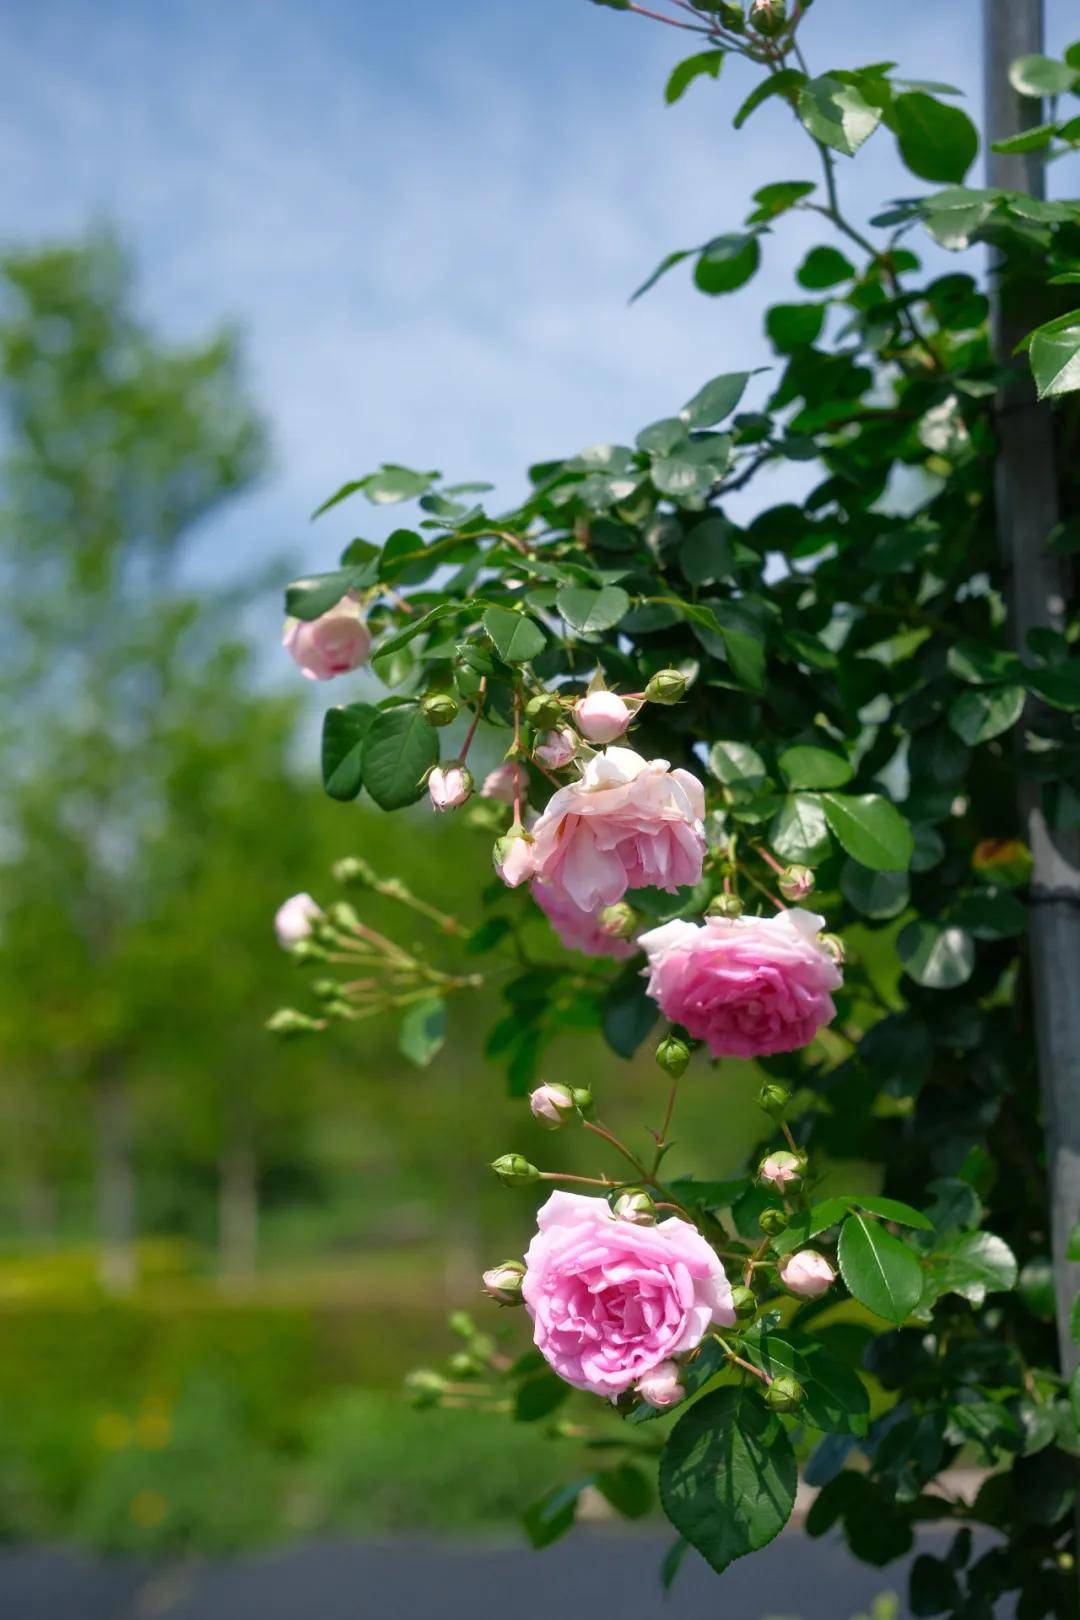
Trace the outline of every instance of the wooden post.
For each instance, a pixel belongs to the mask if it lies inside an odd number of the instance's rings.
[[[1057,833],[1046,824],[1038,783],[1021,778],[1020,803],[1024,834],[1035,858],[1029,917],[1031,989],[1046,1138],[1059,1343],[1062,1366],[1067,1375],[1077,1364],[1078,1352],[1068,1323],[1080,1286],[1080,1264],[1066,1260],[1067,1237],[1080,1217],[1080,835]],[[1014,362],[1015,378],[1000,395],[996,484],[998,519],[1014,645],[1022,658],[1030,662],[1026,639],[1033,628],[1063,629],[1068,603],[1068,576],[1060,559],[1048,552],[1046,542],[1059,514],[1053,422],[1049,407],[1037,403],[1025,356]],[[1008,81],[1008,66],[1016,57],[1044,51],[1043,0],[984,0],[986,132],[988,183],[1043,197],[1044,169],[1040,153],[1005,155],[991,152],[988,145],[1042,121],[1041,103],[1016,95]],[[994,289],[994,339],[999,359],[1007,363],[1017,341],[1046,315],[1040,310],[1008,306]]]

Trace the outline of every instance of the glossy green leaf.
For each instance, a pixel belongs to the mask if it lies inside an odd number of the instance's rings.
[[[817,794],[795,793],[786,797],[770,828],[769,843],[776,857],[785,862],[815,866],[827,858],[831,849],[828,824],[822,799]]]
[[[813,138],[845,156],[852,156],[873,133],[881,120],[881,110],[868,102],[855,86],[825,74],[804,85],[799,94],[797,108],[799,118]]]
[[[848,259],[836,249],[831,247],[816,247],[807,254],[796,276],[800,285],[809,290],[824,290],[854,277],[855,269]]]
[[[1029,54],[1016,59],[1009,67],[1009,82],[1019,94],[1036,99],[1040,99],[1057,96],[1071,90],[1080,80],[1080,74],[1076,69],[1061,61],[1041,54]]]
[[[731,525],[722,517],[707,517],[689,532],[679,548],[679,563],[687,582],[696,585],[711,584],[732,574],[735,566],[732,545],[733,530]]]
[[[441,997],[434,995],[412,1004],[405,1012],[399,1029],[398,1044],[403,1055],[417,1067],[428,1067],[445,1043],[447,1020],[446,1004]]]
[[[900,914],[908,905],[911,892],[907,873],[892,871],[875,871],[850,859],[845,862],[841,872],[841,888],[849,903],[862,915],[874,921],[886,920]]]
[[[664,93],[665,102],[670,105],[679,100],[693,82],[702,76],[718,79],[726,53],[719,49],[712,49],[693,55],[677,64],[668,79]]]
[[[841,1229],[838,1251],[839,1264],[844,1283],[855,1298],[875,1314],[898,1326],[906,1320],[921,1298],[923,1287],[923,1274],[917,1257],[906,1245],[886,1231],[878,1222],[858,1213],[850,1216]]]
[[[825,304],[805,303],[801,304],[780,304],[772,306],[766,313],[766,331],[775,348],[782,353],[790,353],[801,346],[814,343],[823,329],[826,313]]]
[[[1070,712],[1080,709],[1080,659],[1072,659],[1064,663],[1038,668],[1028,668],[1025,672],[1027,684],[1030,690],[1051,706]]]
[[[331,707],[325,712],[322,731],[321,766],[324,789],[330,797],[345,802],[355,799],[362,787],[362,753],[364,742],[379,711],[372,704],[357,703],[339,707]]]
[[[852,1200],[859,1208],[889,1220],[924,1231],[933,1231],[933,1223],[926,1214],[899,1200],[880,1195],[858,1195]]]
[[[728,416],[740,402],[751,374],[747,371],[718,375],[704,385],[679,412],[679,418],[691,429],[701,429],[714,426]]]
[[[395,810],[416,802],[424,794],[426,774],[438,760],[439,747],[437,734],[416,706],[408,704],[380,710],[368,731],[361,753],[361,768],[364,785],[372,798],[383,810]]]
[[[942,1254],[935,1258],[934,1272],[935,1282],[941,1292],[956,1292],[976,1306],[981,1306],[988,1292],[1009,1291],[1017,1285],[1018,1269],[1014,1255],[1004,1240],[989,1231],[969,1232],[954,1240]]]
[[[961,109],[947,105],[922,92],[911,92],[897,97],[892,106],[899,149],[906,166],[922,180],[962,183],[977,155],[979,142],[975,126]]]
[[[780,770],[791,790],[840,788],[852,779],[854,772],[848,761],[838,754],[816,746],[796,745],[784,751],[778,761]]]
[[[686,250],[677,250],[667,255],[645,281],[639,285],[631,295],[629,302],[633,303],[651,289],[669,271],[694,254],[694,248]]]
[[[991,688],[973,688],[960,693],[949,706],[948,722],[953,731],[968,745],[975,746],[990,740],[1009,730],[1021,717],[1026,699],[1024,688],[1020,686],[1006,686]]]
[[[757,236],[752,234],[732,233],[716,237],[710,241],[699,255],[694,274],[695,283],[702,292],[714,296],[731,293],[749,281],[759,267],[760,249]]]
[[[873,794],[854,796],[826,793],[821,796],[824,815],[831,830],[847,853],[861,864],[878,871],[901,871],[909,868],[913,847],[913,836],[908,822],[888,800]]]
[[[943,990],[956,988],[970,978],[975,962],[975,948],[972,938],[964,929],[923,920],[910,923],[902,930],[897,942],[897,953],[908,975],[925,988]]]
[[[576,586],[565,587],[558,592],[556,603],[559,613],[572,628],[583,634],[610,629],[617,625],[629,610],[630,598],[620,586],[610,585],[597,590]]]
[[[733,120],[734,127],[739,130],[756,109],[773,97],[782,96],[794,104],[797,93],[806,82],[806,75],[791,68],[781,70],[760,80],[738,109]]]
[[[721,741],[713,744],[708,756],[708,767],[713,776],[725,786],[738,791],[740,795],[754,795],[764,785],[767,775],[765,764],[761,757],[749,744],[739,741]]]
[[[1032,334],[1028,352],[1029,361],[1040,399],[1054,397],[1080,389],[1080,311],[1075,311],[1056,319],[1039,328]]]
[[[488,608],[483,615],[483,625],[499,657],[506,663],[524,663],[538,656],[547,644],[547,638],[536,622],[527,615],[496,606]]]

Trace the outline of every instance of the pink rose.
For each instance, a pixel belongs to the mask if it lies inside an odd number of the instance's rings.
[[[818,1252],[808,1249],[799,1251],[783,1259],[779,1266],[779,1277],[784,1286],[792,1293],[803,1298],[815,1298],[824,1294],[835,1281],[835,1274],[829,1262]]]
[[[524,765],[515,761],[506,761],[486,775],[481,790],[481,797],[499,800],[507,804],[513,805],[516,797],[519,802],[527,797],[529,782],[528,773]]]
[[[680,1381],[680,1370],[677,1364],[671,1361],[664,1361],[637,1382],[636,1392],[649,1405],[659,1410],[666,1409],[681,1402],[685,1397],[685,1390]]]
[[[731,1288],[719,1258],[693,1226],[674,1216],[655,1226],[639,1226],[615,1218],[604,1199],[555,1191],[538,1212],[538,1232],[527,1249],[523,1298],[534,1323],[534,1341],[555,1372],[574,1387],[614,1398],[672,1358],[696,1348],[713,1322],[731,1326],[735,1319]]]
[[[428,791],[431,802],[435,810],[440,812],[459,807],[471,796],[473,785],[471,774],[467,768],[458,763],[452,763],[444,767],[435,767],[428,775]]]
[[[534,756],[541,764],[553,770],[562,769],[572,761],[576,755],[578,744],[572,732],[565,726],[543,733],[533,750]]]
[[[630,722],[631,712],[623,700],[616,693],[606,690],[599,690],[589,693],[575,704],[574,711],[575,722],[580,732],[589,742],[602,745],[613,742],[625,732]]]
[[[505,835],[497,840],[493,848],[493,860],[497,874],[508,887],[515,888],[532,878],[535,872],[535,848],[532,836],[519,824],[514,824]]]
[[[327,680],[365,664],[370,654],[372,637],[364,620],[360,602],[349,592],[334,607],[310,622],[287,617],[284,628],[283,644],[308,680]]]
[[[310,937],[312,930],[312,921],[323,916],[322,910],[308,893],[300,893],[290,897],[277,910],[274,920],[276,939],[283,949],[287,949]]]
[[[570,1121],[576,1112],[576,1105],[570,1088],[560,1083],[543,1083],[529,1094],[529,1103],[532,1114],[547,1129],[559,1129]]]
[[[558,886],[543,880],[535,880],[531,887],[532,897],[544,913],[563,946],[590,956],[605,956],[623,960],[634,954],[637,948],[632,941],[613,936],[605,931],[599,920],[599,914],[604,908],[591,912],[581,911]]]
[[[534,826],[536,873],[561,890],[580,910],[589,913],[620,900],[627,889],[654,886],[670,892],[700,880],[705,849],[703,818],[705,809],[704,792],[699,780],[683,769],[670,770],[667,760],[647,761],[629,749],[612,746],[588,761],[580,780],[556,791]]]
[[[760,1165],[758,1174],[761,1181],[781,1192],[798,1187],[802,1179],[805,1164],[795,1154],[785,1151],[779,1151],[766,1157]]]
[[[817,937],[825,919],[795,908],[767,918],[708,916],[701,925],[679,919],[640,935],[638,942],[649,958],[648,992],[669,1019],[684,1026],[691,1036],[705,1041],[712,1056],[750,1058],[792,1051],[804,1046],[836,1015],[831,993],[842,985],[842,974]]]

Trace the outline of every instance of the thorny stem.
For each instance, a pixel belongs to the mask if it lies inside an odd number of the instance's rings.
[[[727,1343],[720,1335],[716,1335],[729,1361],[750,1373],[768,1385],[774,1381],[764,1370],[756,1367],[733,1351]]]
[[[767,1235],[748,1258],[745,1265],[743,1283],[749,1287],[755,1266],[764,1256],[769,1246],[770,1239]]]
[[[619,1140],[611,1131],[600,1123],[595,1121],[582,1120],[584,1128],[606,1140],[625,1159],[629,1162],[641,1178],[647,1181],[651,1180],[649,1173],[641,1162],[624,1143]]]
[[[482,676],[479,683],[475,712],[466,735],[459,758],[464,762],[470,748],[482,714],[483,706],[487,685],[487,676]]]
[[[652,1168],[651,1175],[655,1177],[668,1145],[667,1138],[675,1107],[678,1090],[678,1077],[674,1077],[670,1088],[665,1115],[659,1132],[656,1138],[657,1144],[657,1149]]]
[[[786,908],[781,900],[776,897],[766,886],[762,884],[742,862],[736,862],[737,869],[742,876],[746,878],[749,883],[763,895],[780,911],[784,911]]]
[[[560,1172],[539,1172],[539,1179],[545,1181],[557,1181],[596,1186],[607,1189],[626,1184],[613,1182],[607,1177],[598,1178]]]

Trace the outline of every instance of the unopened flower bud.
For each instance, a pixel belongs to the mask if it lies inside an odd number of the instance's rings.
[[[657,1211],[655,1202],[649,1193],[642,1189],[628,1189],[618,1196],[613,1205],[613,1212],[617,1218],[635,1225],[645,1226],[655,1224]]]
[[[819,935],[819,944],[832,959],[838,967],[842,967],[846,961],[847,955],[845,944],[839,936],[829,933]]]
[[[731,1289],[731,1302],[737,1319],[741,1321],[751,1320],[757,1313],[758,1305],[756,1296],[750,1287],[738,1285]]]
[[[815,1250],[808,1249],[799,1251],[784,1258],[778,1269],[781,1283],[792,1293],[802,1298],[816,1298],[825,1293],[835,1280],[835,1272],[827,1260]]]
[[[773,1207],[765,1207],[758,1216],[758,1224],[761,1230],[769,1236],[776,1236],[783,1232],[789,1224],[789,1217],[786,1211]]]
[[[574,705],[574,720],[582,735],[590,742],[602,746],[613,742],[625,732],[630,722],[631,714],[623,699],[613,692],[601,689],[588,693]]]
[[[428,792],[434,809],[439,813],[458,807],[466,802],[472,794],[473,782],[471,774],[465,765],[455,762],[443,767],[436,766],[428,775]]]
[[[794,1377],[783,1375],[772,1380],[765,1394],[766,1405],[773,1411],[784,1412],[794,1411],[802,1404],[804,1397],[803,1387]]]
[[[787,15],[784,0],[752,0],[749,13],[749,19],[752,25],[758,32],[766,37],[775,37],[782,33],[787,25]]]
[[[290,948],[289,955],[294,964],[302,966],[325,961],[327,957],[327,950],[313,939],[305,939]]]
[[[688,683],[686,676],[677,670],[668,668],[660,671],[651,677],[644,690],[645,697],[648,701],[663,705],[672,705],[681,701],[685,695]]]
[[[526,704],[524,712],[526,719],[533,728],[539,731],[545,731],[557,726],[563,716],[563,705],[555,693],[545,692],[535,696]]]
[[[794,1191],[800,1186],[805,1170],[805,1160],[788,1151],[778,1151],[767,1156],[759,1166],[758,1177],[761,1182],[781,1192]]]
[[[319,1031],[323,1027],[320,1021],[311,1018],[296,1009],[284,1008],[274,1013],[266,1022],[265,1027],[268,1032],[285,1037],[292,1037]]]
[[[360,857],[350,856],[335,863],[332,868],[332,874],[336,882],[343,886],[368,887],[375,881],[376,874],[367,861]]]
[[[527,799],[529,783],[528,771],[521,762],[514,760],[507,760],[488,773],[481,788],[481,798],[493,799],[509,805]]]
[[[331,928],[343,933],[354,933],[362,928],[361,919],[352,905],[343,901],[337,901],[327,909],[326,920]]]
[[[599,928],[604,937],[620,940],[632,939],[638,926],[638,917],[632,907],[624,900],[602,908],[597,919]]]
[[[745,908],[744,903],[737,895],[729,893],[720,893],[711,899],[706,909],[706,916],[716,916],[731,919],[735,919],[741,916]]]
[[[448,1365],[449,1370],[454,1377],[463,1380],[478,1378],[485,1370],[483,1362],[473,1354],[467,1351],[460,1351],[455,1353],[449,1358]]]
[[[577,752],[578,742],[574,734],[568,727],[560,726],[554,729],[547,730],[540,734],[533,750],[534,758],[542,765],[552,770],[559,770],[571,763]]]
[[[459,713],[459,703],[449,692],[433,692],[425,695],[420,704],[421,711],[430,724],[437,727],[443,727],[452,723]]]
[[[675,1036],[669,1034],[660,1041],[655,1052],[655,1060],[662,1070],[674,1079],[678,1079],[687,1069],[692,1053],[686,1042]]]
[[[660,1363],[643,1376],[635,1386],[636,1392],[648,1405],[658,1410],[665,1410],[681,1402],[685,1397],[686,1390],[680,1381],[680,1369],[674,1361],[669,1360]]]
[[[482,1273],[482,1280],[485,1292],[497,1303],[502,1306],[514,1306],[522,1304],[522,1286],[526,1268],[522,1261],[510,1259]]]
[[[289,897],[278,909],[274,918],[274,928],[278,943],[284,949],[290,949],[311,936],[313,920],[322,918],[323,912],[310,894],[303,892]]]
[[[592,1108],[593,1100],[591,1090],[587,1087],[577,1087],[571,1088],[575,1106],[584,1113]]]
[[[319,979],[311,982],[309,987],[312,995],[316,1000],[325,1001],[333,1001],[340,998],[342,991],[342,987],[339,981],[331,979]]]
[[[497,840],[493,848],[493,860],[497,874],[508,887],[514,888],[531,879],[535,873],[535,854],[534,841],[520,823],[515,823],[505,834]]]
[[[815,877],[811,869],[804,865],[789,865],[779,876],[778,887],[783,898],[794,904],[805,899],[813,892],[815,885]]]
[[[421,1368],[410,1371],[404,1379],[404,1387],[411,1404],[418,1408],[425,1408],[437,1405],[446,1388],[446,1380],[434,1370]]]
[[[518,1153],[507,1153],[492,1161],[490,1167],[504,1184],[510,1186],[524,1186],[534,1184],[540,1177],[539,1169]]]
[[[791,1094],[788,1088],[777,1082],[771,1081],[765,1083],[761,1088],[758,1095],[758,1104],[766,1113],[775,1118],[782,1116],[791,1100]]]
[[[552,1130],[558,1129],[571,1121],[578,1110],[571,1088],[559,1083],[544,1084],[536,1088],[529,1096],[529,1103],[532,1114],[545,1127]]]

